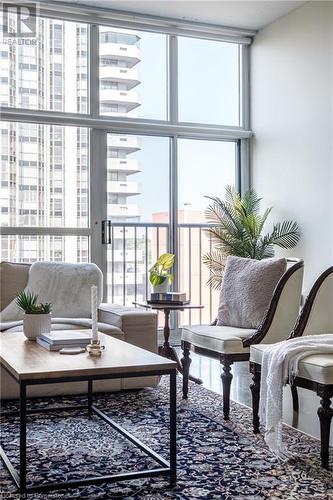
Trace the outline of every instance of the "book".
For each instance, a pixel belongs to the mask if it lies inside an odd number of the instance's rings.
[[[176,302],[183,303],[187,300],[186,297],[186,293],[180,292],[169,292],[165,293],[151,293],[151,299],[150,297],[151,302],[162,302],[160,301],[167,302]]]
[[[177,306],[186,305],[190,304],[190,300],[179,301],[161,300],[147,300],[147,303],[150,304],[157,304],[162,305]]]
[[[89,344],[91,340],[91,333],[86,333],[81,331],[71,330],[65,331],[53,331],[49,333],[43,333],[37,338],[48,344],[52,346],[57,346],[61,345],[62,347],[75,346],[85,346]]]
[[[58,351],[62,349],[63,348],[74,347],[67,344],[64,345],[62,344],[53,345],[45,341],[39,337],[37,337],[36,340],[37,343],[42,347],[50,351]],[[75,347],[79,347],[81,346],[76,346],[75,344]]]

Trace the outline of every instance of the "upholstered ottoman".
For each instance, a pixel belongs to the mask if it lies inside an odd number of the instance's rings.
[[[294,383],[294,388],[299,387],[315,391],[320,398],[320,406],[317,413],[320,421],[321,445],[321,462],[323,467],[327,469],[329,460],[329,443],[330,427],[333,414],[333,410],[330,405],[333,394],[333,354],[314,354],[306,357],[299,364],[299,371]],[[253,376],[253,382],[251,386],[253,405],[253,427],[255,433],[259,432],[259,416],[260,378],[262,360],[264,352],[270,345],[259,344],[250,347],[250,370]]]

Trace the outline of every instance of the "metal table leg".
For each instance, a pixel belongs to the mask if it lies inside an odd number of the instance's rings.
[[[19,476],[20,480],[19,485],[19,491],[23,498],[25,498],[26,492],[26,386],[24,382],[20,382],[20,408],[19,412],[20,422],[20,455]]]
[[[177,380],[176,371],[170,374],[170,481],[172,485],[176,482],[177,474],[177,458],[176,460],[177,452],[177,434],[176,411],[176,386]]]

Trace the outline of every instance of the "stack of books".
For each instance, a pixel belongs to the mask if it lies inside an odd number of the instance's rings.
[[[169,292],[165,293],[152,293],[151,296],[150,300],[146,301],[149,303],[170,304],[168,305],[185,305],[190,303],[190,301],[186,299],[186,293],[176,292]]]
[[[36,339],[38,344],[48,350],[53,351],[58,351],[63,348],[74,347],[86,347],[90,343],[91,339],[91,334],[73,330],[72,331],[68,330],[69,331],[55,331],[48,333],[43,333]]]

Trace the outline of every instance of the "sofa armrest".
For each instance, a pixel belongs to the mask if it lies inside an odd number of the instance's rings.
[[[157,325],[157,313],[132,307],[126,307],[114,304],[102,303],[98,309],[98,320],[102,322],[110,324],[119,328],[124,332],[124,340],[129,343],[156,353],[158,348]]]

